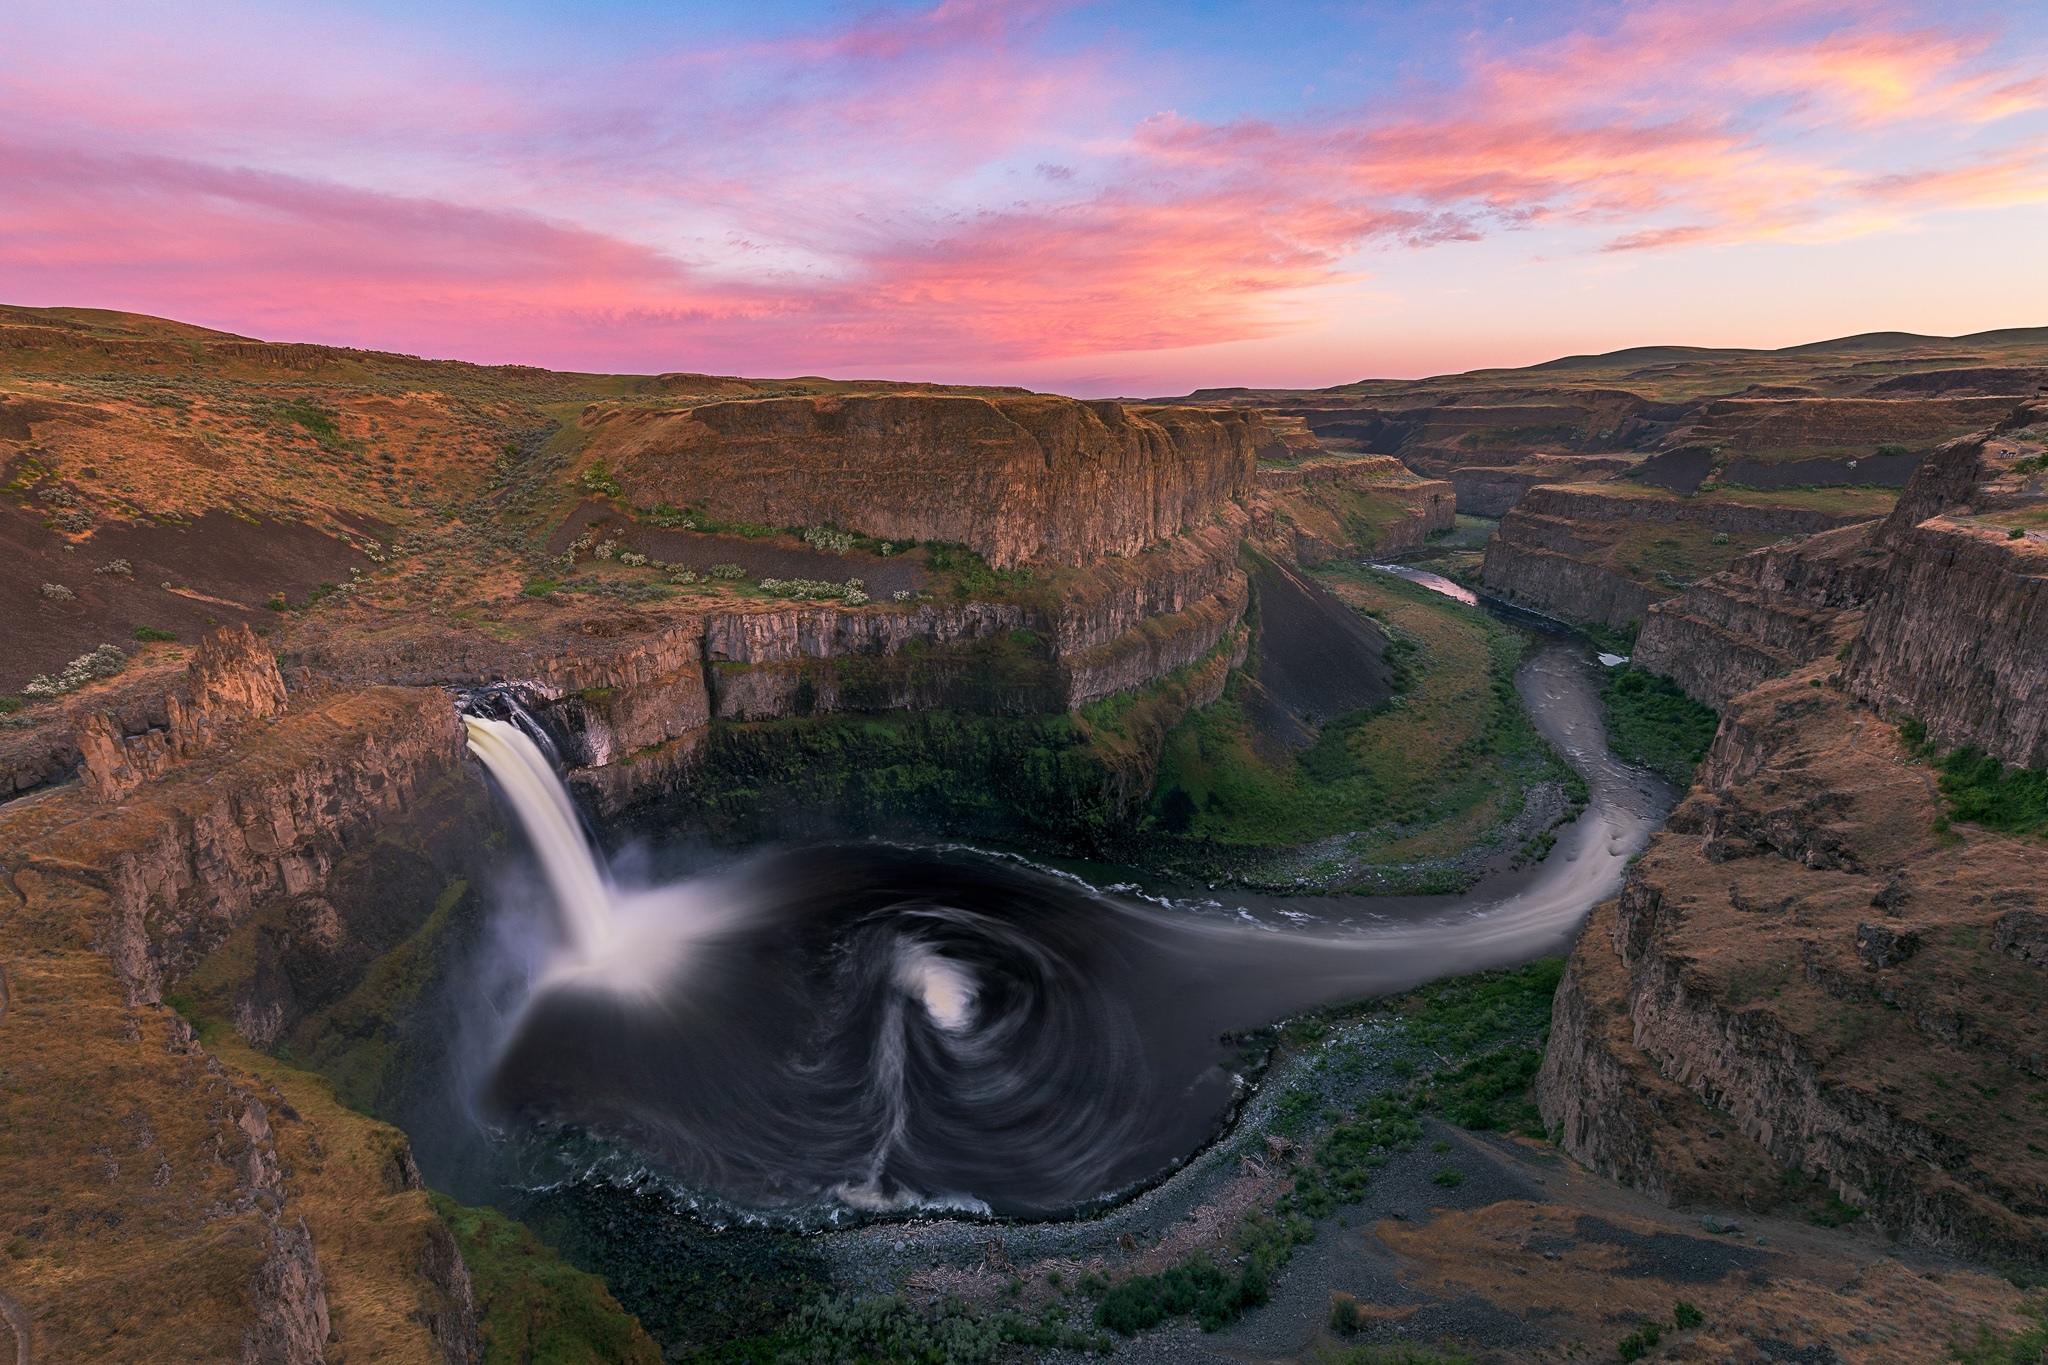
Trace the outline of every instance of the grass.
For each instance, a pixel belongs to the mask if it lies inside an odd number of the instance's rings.
[[[633,1365],[659,1365],[661,1353],[633,1317],[617,1303],[600,1278],[567,1265],[525,1226],[492,1209],[467,1207],[436,1193],[432,1205],[454,1235],[469,1271],[476,1301],[485,1365],[531,1362],[624,1362]]]
[[[174,642],[179,638],[174,631],[145,625],[136,627],[132,637],[139,642]]]
[[[1953,1357],[1965,1365],[2036,1365],[2048,1357],[2048,1299],[2028,1304],[2023,1312],[2034,1319],[2032,1325],[2010,1333],[1997,1332],[1988,1326],[1980,1326],[1973,1338],[1954,1347]]]
[[[1611,669],[1602,689],[1609,746],[1622,760],[1654,771],[1681,788],[1690,786],[1695,768],[1711,744],[1720,719],[1715,711],[1689,698],[1671,681],[1636,668]]]
[[[1897,727],[1901,739],[1912,756],[1935,764],[1938,770],[1938,785],[1948,809],[1938,826],[1944,833],[1950,821],[1962,821],[2009,833],[2048,836],[2048,771],[2007,766],[1975,746],[1967,744],[1942,756],[1929,738],[1925,724],[1909,717]]]
[[[1392,640],[1388,653],[1399,692],[1387,705],[1333,719],[1299,754],[1275,756],[1259,740],[1247,679],[1236,678],[1222,701],[1188,718],[1165,739],[1151,812],[1150,829],[1225,864],[1242,854],[1296,847],[1330,836],[1350,834],[1352,853],[1366,860],[1405,864],[1457,853],[1521,810],[1529,787],[1544,781],[1571,783],[1571,776],[1530,725],[1512,683],[1523,645],[1520,636],[1420,588],[1363,570],[1335,568],[1322,575],[1348,604],[1381,620]]]

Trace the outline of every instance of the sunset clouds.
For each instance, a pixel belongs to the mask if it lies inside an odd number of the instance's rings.
[[[2048,223],[2048,46],[2031,9],[1935,9],[1867,1],[1591,6],[1560,23],[1462,18],[1388,53],[1317,5],[1300,10],[1296,49],[1263,51],[1275,7],[1246,8],[1241,52],[1176,45],[1144,8],[951,1],[882,10],[704,11],[688,22],[630,6],[581,27],[475,13],[471,28],[375,6],[311,9],[24,5],[0,23],[0,300],[132,308],[267,335],[577,367],[850,373],[1105,386],[1207,382],[1226,357],[1318,383],[1401,366],[1389,340],[1341,353],[1359,318],[1473,308],[1436,284],[1460,252],[1497,270],[1509,251],[1531,271],[1589,270],[1603,258],[1653,273],[1746,250],[1803,251],[1823,273],[1845,240],[1890,240],[1914,270],[1929,224],[1973,213],[2001,228]],[[1496,321],[1472,310],[1468,364],[1499,362]],[[1614,274],[1592,271],[1587,288],[1613,288],[1609,322],[1634,324]],[[1310,89],[1287,89],[1279,72],[1314,66],[1320,37],[1329,59]],[[1702,329],[1673,321],[1639,340],[1698,340]],[[1847,314],[1810,319],[1810,334],[1853,329]],[[2041,287],[2010,300],[2048,313]]]

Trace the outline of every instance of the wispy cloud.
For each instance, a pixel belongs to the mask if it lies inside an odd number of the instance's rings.
[[[1659,0],[1601,12],[1534,46],[1451,39],[1435,76],[1349,103],[1238,116],[1179,113],[1171,61],[1147,61],[1127,31],[1077,40],[1063,4],[948,0],[778,36],[663,45],[548,80],[508,59],[492,64],[364,19],[249,10],[202,24],[139,17],[90,34],[94,14],[14,13],[0,29],[0,292],[11,298],[142,307],[249,329],[501,359],[630,367],[957,373],[1034,362],[1065,375],[1089,357],[1280,336],[1325,321],[1364,276],[1407,252],[1519,233],[1544,252],[1673,253],[1753,241],[1812,242],[1897,230],[1932,212],[2008,209],[2048,199],[2042,55],[1895,0],[1747,0],[1716,7]],[[309,43],[326,54],[311,78],[280,54]]]

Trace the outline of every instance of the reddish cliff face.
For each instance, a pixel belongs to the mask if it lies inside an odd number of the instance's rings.
[[[620,411],[596,414],[583,458],[586,468],[601,461],[634,505],[697,506],[713,519],[785,526],[830,524],[880,537],[964,543],[1000,567],[1030,561],[1079,565],[1104,555],[1127,555],[1207,519],[1249,491],[1257,450],[1275,440],[1255,413],[1187,408],[1134,407],[1045,396],[983,397],[880,395],[714,403],[678,412]]]
[[[1452,528],[1456,499],[1448,482],[1418,477],[1399,461],[1387,456],[1327,455],[1258,469],[1253,515],[1254,533],[1273,551],[1311,565],[1343,555],[1397,555],[1420,548],[1430,535]]]
[[[1895,733],[1902,712],[1920,717],[1938,745],[1973,743],[2017,763],[2042,764],[2048,640],[2048,550],[2032,533],[2048,500],[2033,462],[2048,445],[2021,423],[1948,447],[1924,464],[1895,517],[1760,551],[1651,612],[1637,659],[1727,710],[1696,785],[1632,871],[1619,901],[1595,913],[1558,996],[1539,1096],[1566,1147],[1590,1166],[1668,1197],[1758,1202],[1781,1196],[1780,1167],[1805,1172],[1896,1235],[1929,1245],[2038,1262],[2048,1259],[2044,1119],[2031,1100],[2048,1068],[2039,1011],[2048,931],[2040,839],[1950,822],[1934,773]]]
[[[2048,517],[2048,404],[2019,408],[1998,430],[1948,446],[1925,462],[1894,515],[1878,528],[1876,540],[1890,550],[1894,568],[1870,603],[1869,619],[1846,660],[1845,683],[1857,696],[1881,708],[1919,718],[1941,747],[1973,744],[2009,763],[2048,768]]]
[[[1672,1197],[1745,1203],[1770,1198],[1779,1168],[1803,1170],[1898,1236],[1932,1246],[2040,1260],[2048,1255],[2048,1209],[2041,1205],[2043,1117],[2026,1099],[2044,1075],[2040,967],[2025,947],[2039,916],[2039,840],[1974,830],[1939,836],[1931,777],[1882,722],[1829,686],[1811,687],[1814,670],[1764,684],[1732,704],[1698,784],[1636,866],[1617,905],[1601,911],[1579,943],[1556,1006],[1540,1098],[1565,1147],[1594,1168]]]
[[[1486,587],[1520,603],[1572,619],[1619,627],[1641,622],[1651,604],[1672,596],[1744,553],[1788,536],[1800,536],[1873,518],[1889,508],[1890,495],[1847,490],[1812,505],[1757,495],[1676,496],[1625,484],[1543,485],[1530,490],[1505,518],[1486,552],[1483,574]]]

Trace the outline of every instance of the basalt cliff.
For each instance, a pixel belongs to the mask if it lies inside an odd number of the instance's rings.
[[[2039,1015],[2042,819],[2023,796],[2043,765],[2043,707],[2048,704],[2047,410],[2035,404],[1928,456],[1888,517],[1759,550],[1649,609],[1636,660],[1725,712],[1696,784],[1630,875],[1619,901],[1599,908],[1580,939],[1559,997],[1539,1094],[1564,1147],[1590,1166],[1675,1200],[1768,1203],[1805,1179],[1902,1240],[2031,1265],[2048,1255],[2048,1208],[2042,1205]]]

